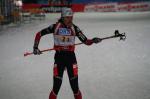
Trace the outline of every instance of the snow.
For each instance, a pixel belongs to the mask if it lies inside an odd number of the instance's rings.
[[[118,12],[116,13],[76,13],[74,17],[74,23],[77,24],[88,38],[99,37],[104,37],[113,35],[114,32],[117,28],[121,33],[125,32],[127,36],[126,41],[121,41],[117,38],[115,39],[105,40],[98,44],[94,44],[91,46],[82,45],[76,46],[76,54],[79,67],[79,85],[83,95],[83,99],[150,99],[150,48],[149,44],[150,40],[150,35],[149,31],[150,27],[150,12]],[[52,77],[53,75],[54,51],[46,52],[38,57],[33,55],[26,57],[23,56],[24,52],[28,51],[32,51],[35,33],[48,26],[51,24],[55,23],[60,16],[60,14],[47,14],[45,20],[22,24],[18,27],[16,26],[3,29],[0,33],[0,99],[48,99],[49,93],[52,87],[53,83]],[[68,80],[67,73],[65,73],[60,91],[58,95],[58,99],[74,99]],[[45,35],[41,40],[39,47],[40,49],[53,48],[53,35]],[[75,42],[80,42],[77,38]]]

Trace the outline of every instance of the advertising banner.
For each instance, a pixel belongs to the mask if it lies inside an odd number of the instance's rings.
[[[118,11],[130,11],[134,12],[135,11],[150,11],[150,2],[138,2],[136,3],[119,3],[118,6]]]
[[[104,3],[94,4],[90,4],[86,5],[84,11],[87,12],[116,12],[121,11],[121,12],[125,11],[129,11],[133,12],[138,11],[150,11],[150,2],[142,2],[128,3],[119,3],[115,2],[117,3]]]
[[[85,11],[88,12],[94,11],[95,12],[115,12],[116,10],[117,5],[116,7],[117,3],[101,3],[99,4],[90,4],[85,6]]]

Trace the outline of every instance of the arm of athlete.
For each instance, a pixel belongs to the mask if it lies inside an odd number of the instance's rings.
[[[42,31],[37,32],[34,40],[33,51],[34,55],[40,55],[41,53],[41,52],[38,47],[40,42],[41,37],[48,34],[54,33],[54,30],[55,24],[54,24],[50,25],[50,26],[46,28],[41,30]]]

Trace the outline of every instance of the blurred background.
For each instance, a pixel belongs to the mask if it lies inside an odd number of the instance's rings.
[[[10,24],[11,23],[20,24],[27,20],[31,21],[33,19],[44,19],[45,15],[45,13],[51,13],[60,12],[63,7],[71,7],[74,11],[75,12],[123,12],[127,11],[129,12],[146,11],[150,11],[150,0],[0,0],[0,24],[2,28],[2,25]]]

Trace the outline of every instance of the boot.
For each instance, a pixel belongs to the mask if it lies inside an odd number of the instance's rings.
[[[82,99],[82,95],[80,91],[80,89],[77,94],[74,94],[75,99]]]
[[[49,94],[49,99],[57,99],[57,95],[53,92],[55,91],[51,91],[50,96]]]

